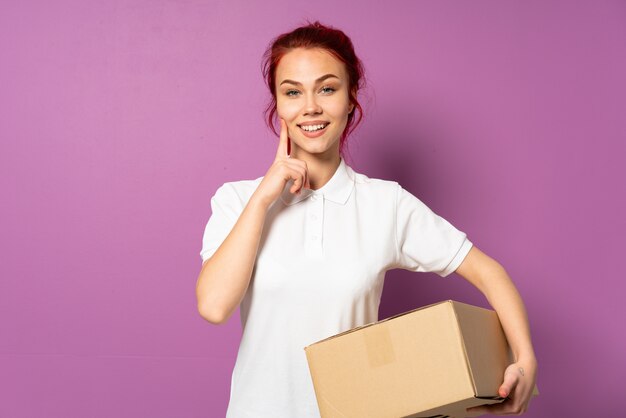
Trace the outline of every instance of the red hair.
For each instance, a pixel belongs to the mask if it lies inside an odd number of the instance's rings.
[[[273,121],[277,121],[276,94],[276,83],[275,78],[277,66],[284,55],[295,48],[322,48],[344,63],[348,78],[348,89],[350,103],[354,105],[353,111],[349,113],[346,126],[341,136],[339,150],[341,151],[347,137],[361,122],[363,115],[363,110],[357,98],[357,93],[365,84],[363,64],[356,55],[350,38],[343,31],[321,24],[318,20],[312,23],[307,20],[307,25],[299,27],[290,32],[281,34],[271,41],[263,56],[262,71],[266,83],[271,93],[271,99],[265,110],[266,122],[270,129],[279,136]],[[354,119],[357,109],[359,113],[358,119]]]

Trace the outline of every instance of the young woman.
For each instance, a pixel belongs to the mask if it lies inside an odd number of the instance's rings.
[[[508,399],[501,404],[474,408],[474,413],[517,414],[526,411],[536,379],[537,366],[524,305],[505,269],[470,242],[469,238],[394,181],[370,178],[355,171],[343,160],[342,151],[346,138],[363,116],[356,94],[363,85],[363,69],[349,38],[341,31],[315,22],[274,38],[265,55],[264,74],[273,99],[267,110],[269,127],[279,118],[280,134],[275,159],[263,177],[224,183],[211,199],[212,214],[205,229],[201,254],[203,265],[197,281],[198,310],[205,319],[214,324],[224,324],[240,305],[243,334],[232,378],[227,418],[293,418],[320,417],[304,350],[307,345],[340,332],[378,320],[378,309],[386,271],[396,268],[419,272],[434,272],[443,277],[455,272],[479,288],[498,315],[516,359],[506,370],[499,393]]]

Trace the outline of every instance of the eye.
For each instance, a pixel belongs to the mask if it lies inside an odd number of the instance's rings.
[[[300,92],[296,90],[289,90],[285,92],[285,95],[289,97],[294,97]],[[321,91],[329,93],[335,92],[336,90],[335,88],[327,86],[321,88]]]

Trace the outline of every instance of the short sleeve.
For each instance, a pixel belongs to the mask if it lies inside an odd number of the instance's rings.
[[[239,199],[233,187],[226,183],[219,187],[211,198],[211,207],[212,213],[206,224],[202,240],[202,247],[200,254],[203,263],[213,255],[231,231],[241,212]]]
[[[433,272],[442,277],[446,277],[457,269],[473,245],[464,232],[459,230],[446,220],[435,213],[420,200],[398,184],[396,199],[396,268],[417,272]]]

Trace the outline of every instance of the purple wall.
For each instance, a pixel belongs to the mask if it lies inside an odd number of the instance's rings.
[[[264,126],[262,112],[267,96],[260,72],[261,54],[272,37],[312,18],[339,27],[351,36],[366,68],[370,89],[364,94],[366,120],[353,137],[348,163],[367,176],[397,180],[470,237],[477,246],[502,263],[516,282],[527,304],[540,368],[538,383],[541,395],[533,401],[528,417],[582,417],[611,415],[622,408],[624,357],[624,274],[619,264],[625,251],[626,51],[626,3],[622,1],[557,2],[553,1],[481,2],[416,1],[337,4],[333,1],[112,1],[4,1],[0,11],[0,188],[2,192],[0,224],[0,417],[222,417],[227,407],[230,379],[241,332],[238,313],[225,326],[211,326],[196,312],[195,283],[200,267],[201,236],[210,212],[210,197],[222,182],[262,176],[273,161],[277,140]],[[485,298],[456,274],[446,278],[397,270],[388,273],[380,318],[448,298],[486,306]]]

